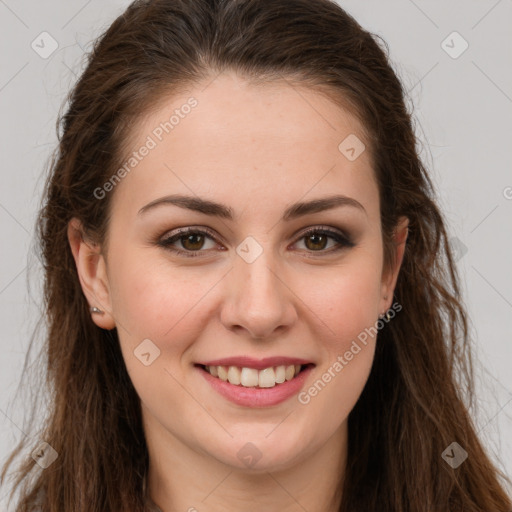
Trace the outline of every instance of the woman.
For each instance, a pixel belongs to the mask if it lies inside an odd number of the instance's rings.
[[[341,8],[327,0],[156,0],[133,2],[96,43],[86,69],[73,90],[48,181],[38,227],[46,273],[45,295],[48,318],[48,373],[54,396],[42,441],[20,469],[17,484],[26,483],[35,464],[38,471],[21,495],[16,511],[260,510],[325,512],[344,511],[511,511],[500,475],[479,442],[460,390],[472,389],[466,315],[459,297],[459,284],[445,228],[427,173],[418,156],[404,91],[388,61],[386,51]]]

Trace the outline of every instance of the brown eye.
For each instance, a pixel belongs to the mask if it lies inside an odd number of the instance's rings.
[[[350,239],[349,237],[340,232],[325,228],[313,228],[302,234],[300,241],[304,240],[304,244],[307,251],[312,252],[328,253],[337,251],[345,248],[349,248],[355,245]],[[335,244],[328,247],[329,239],[334,240]]]
[[[205,236],[199,233],[194,233],[182,236],[177,240],[180,240],[183,247],[188,250],[192,250],[192,251],[201,249],[204,243]]]
[[[305,244],[308,249],[313,250],[322,250],[326,247],[329,237],[324,234],[317,233],[310,235],[305,237]]]
[[[215,247],[213,232],[197,229],[186,228],[177,230],[176,234],[164,237],[164,238],[158,241],[158,245],[178,254],[190,257],[200,256],[206,252],[205,247],[205,242],[211,241],[212,245],[206,249],[210,249]],[[181,244],[176,247],[177,243]]]

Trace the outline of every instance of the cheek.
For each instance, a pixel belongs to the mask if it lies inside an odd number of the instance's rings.
[[[113,275],[111,292],[113,309],[116,314],[116,320],[119,320],[127,332],[159,339],[171,330],[178,327],[181,318],[184,318],[187,314],[213,284],[213,279],[207,275],[203,275],[203,279],[197,279],[189,272],[174,266],[163,258],[155,258],[147,257],[142,252],[138,258],[136,254],[118,259]]]
[[[177,369],[181,358],[190,343],[200,333],[191,331],[196,326],[190,321],[197,317],[202,297],[207,291],[208,277],[199,282],[201,286],[192,279],[186,279],[187,273],[177,268],[172,269],[168,262],[145,262],[141,259],[127,257],[119,260],[112,281],[112,307],[115,314],[120,346],[129,376],[138,394],[145,403],[152,404],[158,411],[158,403],[166,402],[171,403],[177,399],[174,393],[179,393],[179,389],[171,375],[177,375]],[[171,395],[166,393],[172,389]]]
[[[325,340],[330,350],[340,350],[366,328],[375,324],[378,318],[381,299],[381,262],[378,257],[378,251],[374,254],[361,252],[345,261],[342,265],[306,273],[297,281],[298,287],[298,294],[316,315],[325,335]]]
[[[318,318],[317,348],[321,354],[322,363],[313,382],[298,399],[301,403],[308,404],[322,417],[331,416],[330,424],[336,424],[345,418],[358,400],[369,375],[373,362],[378,325],[378,319],[381,294],[380,290],[381,264],[378,247],[373,251],[361,251],[346,261],[344,265],[330,269],[330,275],[315,279],[310,276],[303,284],[302,293],[304,297],[309,297],[308,305]],[[313,286],[314,281],[321,284],[321,288]],[[310,290],[317,290],[313,295]],[[337,404],[334,410],[332,404]]]
[[[317,346],[322,354],[322,364],[317,370],[314,378],[298,397],[299,403],[304,405],[308,417],[324,418],[323,428],[330,432],[346,419],[362,393],[372,367],[376,344],[378,312],[380,297],[379,273],[374,270],[357,271],[354,265],[349,272],[338,272],[324,289],[323,300],[318,296],[315,311],[321,319],[322,335],[318,337]]]
[[[111,297],[122,351],[128,370],[134,381],[138,381],[140,370],[145,371],[139,360],[134,356],[144,340],[150,340],[160,352],[150,368],[162,370],[167,368],[176,370],[182,357],[195,340],[199,338],[206,322],[211,314],[211,292],[220,277],[218,272],[207,272],[201,267],[184,269],[172,264],[164,258],[154,258],[152,262],[145,254],[133,255],[118,258],[112,278]]]

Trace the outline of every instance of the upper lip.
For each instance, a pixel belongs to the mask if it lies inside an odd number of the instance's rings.
[[[261,370],[266,368],[284,365],[302,365],[311,364],[311,361],[299,358],[278,356],[264,358],[262,359],[257,359],[247,356],[242,356],[240,357],[231,357],[196,363],[196,364],[207,366],[231,366],[251,368]]]

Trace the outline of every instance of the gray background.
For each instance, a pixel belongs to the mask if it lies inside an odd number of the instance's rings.
[[[465,300],[470,314],[477,366],[478,410],[473,412],[475,424],[492,456],[508,475],[512,475],[512,344],[512,165],[511,139],[512,87],[512,0],[460,0],[456,1],[396,0],[383,2],[378,0],[339,1],[365,28],[382,36],[389,43],[393,64],[408,89],[415,108],[417,134],[422,142],[422,157],[431,170],[449,226],[459,248],[458,266],[464,281]],[[1,139],[0,237],[1,241],[0,290],[1,351],[0,366],[0,462],[4,461],[9,451],[23,435],[23,421],[28,403],[14,401],[15,386],[23,379],[22,366],[30,336],[40,314],[40,266],[33,254],[32,234],[47,159],[56,142],[55,121],[62,101],[84,66],[83,50],[129,5],[127,1],[116,0],[28,1],[0,0],[0,35],[2,48],[0,74]],[[46,30],[59,46],[48,58],[42,58],[30,45]],[[6,491],[4,487],[0,492],[0,508],[5,509],[3,498]],[[470,46],[458,56],[465,44]],[[46,38],[45,50],[51,48]]]

